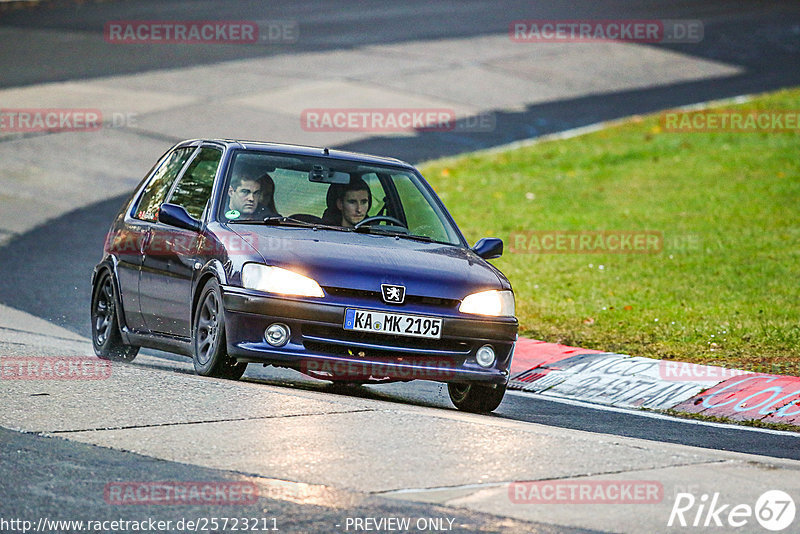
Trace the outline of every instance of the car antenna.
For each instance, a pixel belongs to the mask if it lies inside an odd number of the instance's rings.
[[[329,155],[329,148],[325,147],[323,150],[324,154],[325,155]]]

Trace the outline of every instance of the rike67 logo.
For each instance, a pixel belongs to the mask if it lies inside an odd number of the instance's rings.
[[[793,524],[796,512],[795,502],[785,491],[771,490],[764,493],[756,500],[755,505],[726,503],[720,499],[720,493],[702,494],[698,499],[693,493],[678,493],[667,523],[668,527],[678,526],[685,527],[721,527],[726,529],[743,527],[751,522],[753,518],[765,529],[772,531],[781,531]]]

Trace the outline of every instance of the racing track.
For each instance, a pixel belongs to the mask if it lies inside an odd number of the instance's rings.
[[[529,2],[507,2],[506,9],[487,9],[477,2],[460,3],[457,12],[449,2],[424,2],[384,11],[376,6],[365,12],[346,3],[327,3],[313,8],[292,2],[271,3],[266,15],[259,6],[258,16],[294,18],[304,21],[304,38],[293,47],[242,50],[235,47],[178,47],[169,54],[135,53],[120,48],[115,55],[104,54],[96,36],[104,20],[134,18],[178,18],[184,2],[114,2],[82,8],[78,15],[70,9],[55,9],[44,14],[23,11],[0,20],[0,29],[15,37],[0,49],[1,86],[8,87],[68,79],[88,79],[126,71],[144,73],[163,68],[183,68],[243,57],[337,50],[373,44],[399,43],[430,39],[477,37],[506,32],[508,18],[576,18],[575,11],[565,12],[559,3],[542,3],[535,17],[529,13]],[[699,18],[705,21],[706,38],[701,44],[656,47],[737,66],[740,70],[734,75],[545,101],[520,108],[495,111],[496,129],[488,134],[422,133],[407,137],[373,137],[341,142],[339,147],[396,156],[415,161],[492,146],[606,120],[694,102],[800,84],[797,36],[787,32],[788,20],[800,21],[800,9],[795,3],[753,2],[746,12],[733,10],[735,3],[719,1],[671,6],[672,2],[584,2],[579,9],[584,16],[598,18]],[[434,407],[433,419],[418,419],[434,428],[437,417],[452,424],[488,425],[484,432],[538,422],[563,437],[558,427],[607,434],[627,445],[626,437],[653,440],[632,445],[666,453],[672,450],[661,442],[800,460],[797,436],[646,417],[555,402],[517,394],[509,394],[494,417],[464,419],[453,410],[438,384],[418,383],[340,390],[290,372],[255,369],[251,364],[246,381],[261,387],[267,396],[307,398],[344,406],[343,411],[375,410],[396,418],[414,417]],[[0,267],[0,303],[51,322],[81,336],[88,336],[89,272],[99,257],[106,228],[123,199],[117,196],[57,216],[46,225],[19,233],[3,246]],[[37,464],[54,464],[61,491],[84,479],[79,465],[96,465],[98,481],[129,477],[132,467],[145,479],[207,480],[228,477],[227,471],[265,475],[263,470],[227,465],[209,459],[193,465],[152,460],[149,456],[186,462],[186,456],[126,445],[117,437],[81,439],[89,429],[79,421],[60,430],[50,419],[51,413],[38,413],[31,424],[19,424],[18,429],[50,431],[82,441],[144,452],[145,457],[69,442],[0,431],[3,446],[0,466],[3,476],[19,480],[37,479]],[[420,515],[453,512],[402,503],[343,489],[341,496],[320,498],[321,508],[293,504],[285,495],[268,502],[274,513],[297,522],[287,527],[326,531],[343,509],[356,516],[376,507],[384,512]],[[161,381],[193,381],[187,361],[150,351],[126,371]],[[60,510],[44,498],[18,494],[5,485],[0,500],[11,509],[35,516]],[[77,484],[74,501],[60,504],[61,516],[96,513],[96,485]],[[514,531],[521,527],[475,512],[463,512],[462,524]],[[26,324],[2,324],[5,351],[24,350]],[[186,416],[179,404],[168,404],[168,422],[131,423],[130,429],[180,424]],[[227,2],[229,20],[254,18],[253,3]],[[193,5],[198,18],[219,18],[216,10],[208,1]],[[379,494],[387,489],[361,482],[331,484]],[[229,412],[212,410],[196,420],[236,420]],[[134,131],[149,143],[170,144],[168,136]],[[525,524],[532,531],[564,530],[565,521],[551,527],[542,522]],[[122,424],[124,417],[114,408],[107,415],[109,429]],[[55,338],[49,350],[56,355],[71,343]],[[4,139],[1,143],[23,151],[25,139]],[[17,449],[30,451],[29,460],[21,462],[8,452]],[[55,46],[66,32],[73,37],[69,47]],[[450,428],[458,440],[467,438],[464,429]],[[24,397],[36,392],[23,387],[13,390]],[[8,417],[25,411],[8,412],[0,424],[10,426]],[[618,468],[632,470],[635,460]],[[41,478],[39,484],[52,484],[52,478]],[[65,463],[56,460],[65,456],[76,460]],[[501,514],[501,506],[484,510]]]

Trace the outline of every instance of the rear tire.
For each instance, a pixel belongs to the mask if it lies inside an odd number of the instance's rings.
[[[139,351],[139,347],[128,345],[123,342],[119,327],[117,303],[114,284],[111,275],[108,271],[102,271],[95,284],[92,295],[91,308],[92,339],[94,351],[98,358],[114,361],[133,361]]]
[[[238,362],[227,355],[227,345],[225,332],[224,311],[222,303],[221,292],[218,282],[213,278],[203,287],[196,311],[193,323],[193,361],[195,370],[198,375],[237,380],[245,373],[247,362]]]
[[[506,385],[489,386],[476,384],[448,383],[448,390],[452,403],[460,410],[475,413],[488,413],[494,411],[501,403],[506,390]]]

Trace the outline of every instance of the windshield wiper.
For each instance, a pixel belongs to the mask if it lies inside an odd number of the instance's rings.
[[[288,217],[280,216],[271,216],[263,219],[262,222],[267,225],[286,226],[297,226],[310,227],[317,226],[317,224],[299,220]]]
[[[390,236],[394,237],[403,238],[427,242],[432,242],[433,239],[427,236],[411,234],[407,232],[393,231],[387,228],[383,228],[376,226],[370,226],[366,225],[355,229],[356,232]]]
[[[264,224],[268,225],[285,226],[300,226],[307,227],[317,226],[316,224],[281,216],[271,216],[266,218],[252,219],[234,219],[227,221],[230,223]]]
[[[322,223],[310,222],[283,216],[271,216],[263,219],[237,219],[231,220],[228,222],[235,223],[264,224],[264,225],[281,226],[327,229],[341,231],[350,231],[353,229],[329,225]]]

